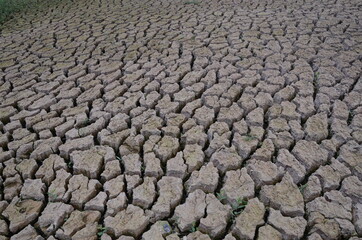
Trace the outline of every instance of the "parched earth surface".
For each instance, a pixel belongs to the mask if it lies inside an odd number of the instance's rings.
[[[259,239],[263,240],[284,239],[362,239],[362,5],[360,0],[312,1],[285,0],[205,1],[138,0],[88,1],[75,0],[56,4],[36,13],[18,16],[4,25],[0,37],[0,239],[21,240],[35,239],[84,240],[136,239],[155,240]]]

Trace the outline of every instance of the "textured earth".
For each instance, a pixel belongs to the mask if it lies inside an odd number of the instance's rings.
[[[203,1],[141,0],[107,1],[74,0],[62,2],[37,12],[19,15],[4,25],[0,39],[0,240],[46,239],[51,240],[134,239],[157,240],[258,239],[263,240],[286,239],[362,239],[362,5],[360,0],[307,1],[291,0]]]

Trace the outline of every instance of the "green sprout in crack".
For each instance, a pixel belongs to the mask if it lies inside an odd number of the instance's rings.
[[[55,191],[55,189],[51,190],[53,191],[48,192],[49,201],[51,202],[55,201],[58,196],[58,195]]]
[[[252,135],[246,135],[244,138],[244,140],[248,142],[256,139],[256,137]]]
[[[91,122],[89,118],[87,118],[83,121],[82,125],[85,126],[89,125]]]
[[[218,193],[216,193],[218,200],[221,201],[225,200],[227,198],[225,194],[225,190],[224,192],[223,190]]]
[[[100,237],[105,233],[107,232],[108,228],[101,225],[98,225],[97,229],[98,229],[97,235]]]
[[[232,215],[235,217],[241,213],[245,208],[247,205],[248,201],[244,199],[238,198],[236,201],[236,203],[232,204]]]
[[[300,184],[299,189],[302,194],[303,192],[307,186],[307,182],[306,184],[301,185]]]
[[[315,72],[314,76],[314,80],[318,80],[319,78],[320,73],[319,72]]]
[[[72,168],[73,166],[73,162],[71,161],[70,160],[67,164],[68,168]]]
[[[195,232],[198,231],[198,227],[196,227],[196,222],[193,222],[192,225],[191,232]]]
[[[319,87],[318,81],[319,77],[319,72],[315,72],[314,75],[314,79],[312,84],[313,84],[314,91],[317,91]]]
[[[354,111],[353,113],[353,110],[350,110],[349,113],[347,121],[347,124],[350,125],[351,124],[354,117],[356,115]]]
[[[123,162],[123,159],[121,157],[117,156],[116,155],[116,159],[121,162]]]

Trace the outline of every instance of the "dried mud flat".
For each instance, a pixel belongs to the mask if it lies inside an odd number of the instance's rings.
[[[31,239],[66,240],[117,239],[121,240],[142,239],[149,240],[266,239],[362,239],[362,233],[362,26],[361,1],[291,1],[267,0],[243,1],[101,1],[66,1],[35,15],[21,16],[7,23],[0,36],[0,239],[23,240]]]

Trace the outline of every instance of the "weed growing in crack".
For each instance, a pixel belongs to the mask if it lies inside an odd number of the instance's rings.
[[[317,91],[319,87],[318,81],[319,79],[319,74],[320,76],[319,72],[315,72],[317,73],[314,73],[314,77],[313,84],[314,90]]]
[[[232,206],[230,222],[233,224],[235,222],[236,218],[245,208],[248,202],[247,200],[242,200],[239,198],[238,198],[236,203],[232,204],[231,206]]]
[[[247,205],[248,201],[244,199],[238,198],[236,201],[236,203],[232,204],[232,215],[234,218],[240,214],[245,208]]]
[[[116,156],[116,158],[118,161],[123,162],[123,159],[120,157]]]
[[[307,186],[307,182],[306,184],[301,185],[300,184],[299,189],[302,194],[303,192]]]
[[[227,198],[224,191],[223,190],[218,193],[216,193],[218,200],[221,201],[225,200]]]
[[[244,140],[248,142],[256,139],[256,137],[252,135],[246,135],[244,138]]]
[[[71,161],[70,160],[67,164],[68,168],[72,168],[73,166],[73,162]]]
[[[87,118],[83,121],[82,126],[87,126],[91,124],[91,122],[89,118]]]
[[[196,222],[194,222],[192,223],[192,227],[190,231],[190,232],[194,232],[198,231],[198,227],[196,227]]]
[[[58,196],[58,194],[54,192],[56,191],[54,190],[50,191],[52,192],[48,192],[49,203],[50,202],[54,202]]]
[[[347,123],[349,126],[352,122],[353,118],[355,115],[355,114],[352,109],[351,111],[350,109],[347,121]]]
[[[314,77],[314,79],[315,81],[319,79],[320,72],[319,74],[319,72],[315,72]]]
[[[98,229],[97,235],[100,237],[105,233],[107,232],[108,228],[101,225],[98,225],[97,229]]]

